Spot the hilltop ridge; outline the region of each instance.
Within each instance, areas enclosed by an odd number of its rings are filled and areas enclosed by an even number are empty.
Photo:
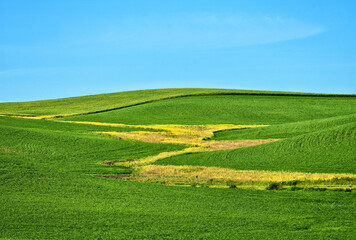
[[[22,102],[10,102],[0,103],[0,114],[5,115],[43,116],[48,115],[61,116],[76,115],[103,112],[148,103],[168,99],[192,96],[226,95],[262,95],[285,96],[298,96],[347,97],[356,97],[356,94],[334,94],[312,93],[292,92],[272,91],[250,90],[228,89],[200,88],[171,88],[167,89],[155,89],[119,92],[75,97],[45,100]]]

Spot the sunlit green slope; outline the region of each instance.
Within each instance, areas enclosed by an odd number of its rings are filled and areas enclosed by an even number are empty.
[[[310,95],[314,96],[318,95],[327,96],[351,96],[349,95],[317,94],[309,93],[278,92],[272,91],[235,90],[229,89],[208,89],[196,88],[198,89],[189,88],[181,89],[158,89],[148,90],[132,91],[103,94],[85,96],[59,99],[13,103],[0,103],[0,114],[27,115],[31,115],[35,116],[42,115],[54,115],[77,114],[92,112],[102,111],[130,106],[159,100],[179,97],[183,96],[200,95],[233,94],[255,94],[278,95],[287,95],[306,96]]]
[[[224,123],[245,124],[275,124],[325,118],[342,115],[351,114],[356,113],[356,97],[332,97],[280,96],[248,95],[215,95],[213,96],[195,96],[165,100],[140,105],[101,113],[84,115],[66,118],[68,120],[105,122],[114,123],[139,124],[220,124]]]
[[[0,238],[7,239],[322,239],[352,239],[355,235],[355,192],[302,190],[298,191],[279,191],[180,187],[164,186],[154,183],[140,183],[97,177],[109,174],[130,174],[132,170],[121,166],[111,166],[100,164],[105,161],[113,161],[150,156],[163,152],[181,150],[183,145],[149,143],[119,139],[95,134],[104,131],[140,131],[140,129],[127,127],[122,128],[40,120],[25,119],[0,116]],[[208,89],[164,89],[158,90],[137,91],[63,99],[21,103],[0,103],[0,114],[60,115],[115,110],[59,119],[63,120],[94,121],[133,124],[207,124],[215,123],[256,124],[267,124],[272,126],[260,128],[235,130],[215,133],[215,140],[254,139],[278,138],[283,140],[271,143],[239,149],[177,156],[160,161],[156,164],[215,166],[234,169],[342,173],[355,173],[356,165],[356,97],[351,95],[341,96],[325,96],[272,92]]]
[[[356,114],[346,115],[340,116],[321,119],[302,121],[295,122],[291,123],[271,125],[271,126],[261,128],[257,128],[241,129],[216,132],[214,136],[214,140],[232,140],[255,139],[267,139],[272,138],[277,139],[281,139],[322,130],[350,123],[356,123]]]
[[[356,123],[354,122],[323,130],[321,130],[289,138],[279,141],[262,145],[238,149],[214,152],[209,152],[184,155],[168,158],[157,162],[157,164],[164,165],[184,165],[211,166],[229,168],[241,170],[259,170],[280,171],[303,172],[326,173],[356,173]]]
[[[140,157],[163,151],[173,150],[180,147],[171,145],[152,144],[121,140],[87,134],[82,130],[72,131],[70,124],[56,123],[47,121],[19,119],[0,117],[0,180],[1,184],[0,205],[0,238],[11,239],[158,239],[166,238],[179,239],[312,239],[352,239],[355,219],[351,213],[355,211],[354,193],[328,191],[324,192],[260,191],[252,190],[174,187],[164,186],[152,183],[138,183],[96,177],[92,174],[126,173],[130,171],[121,167],[100,165],[100,161]]]

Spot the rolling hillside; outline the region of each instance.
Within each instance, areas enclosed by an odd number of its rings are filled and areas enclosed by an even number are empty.
[[[235,169],[254,170],[284,171],[301,172],[330,173],[356,173],[356,122],[351,123],[328,129],[300,135],[275,142],[253,147],[248,147],[240,149],[215,152],[197,153],[169,158],[159,161],[158,164],[169,165],[187,165],[223,167]]]
[[[13,115],[28,115],[32,116],[51,115],[71,115],[91,113],[123,108],[166,99],[177,98],[185,96],[213,95],[213,96],[221,94],[226,95],[276,95],[307,96],[333,96],[350,97],[350,95],[334,94],[324,94],[304,93],[284,92],[262,91],[241,90],[221,89],[188,89],[165,89],[147,90],[123,92],[76,97],[59,99],[36,101],[13,103],[0,103],[0,114]]]
[[[66,118],[69,120],[88,121],[118,123],[135,124],[220,124],[224,123],[245,124],[273,124],[325,118],[355,113],[356,98],[344,97],[306,97],[284,96],[224,95],[216,96],[196,96],[165,100],[155,102],[101,113],[77,116]]]
[[[0,202],[0,238],[9,239],[253,239],[352,239],[355,235],[355,219],[356,159],[356,95],[341,95],[217,89],[159,89],[105,94],[63,99],[16,103],[0,103],[0,179],[1,187]]]

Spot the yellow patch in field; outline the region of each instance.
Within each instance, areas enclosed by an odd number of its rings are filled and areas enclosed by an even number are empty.
[[[214,132],[226,130],[262,127],[269,126],[267,125],[246,125],[224,124],[192,125],[167,124],[159,125],[133,125],[97,122],[75,121],[63,121],[69,123],[84,124],[115,127],[123,127],[156,130],[156,132],[144,131],[118,132],[98,132],[98,134],[104,134],[123,139],[154,143],[171,144],[178,144],[187,145],[188,147],[180,151],[164,152],[157,155],[151,156],[141,159],[135,159],[132,161],[113,161],[109,164],[114,164],[128,166],[141,166],[146,164],[150,164],[158,160],[169,157],[188,153],[208,151],[212,151],[232,149],[256,145],[275,141],[279,139],[255,140],[218,141],[212,140],[207,140],[214,136]]]
[[[225,124],[221,124],[211,125],[213,124],[205,125],[177,125],[173,124],[157,125],[136,125],[122,124],[108,123],[98,122],[76,121],[59,121],[62,122],[67,122],[72,123],[94,125],[103,126],[120,127],[124,127],[144,129],[159,130],[170,133],[175,136],[189,137],[193,138],[206,139],[210,138],[214,136],[214,132],[225,130],[240,129],[249,128],[264,127],[269,125],[243,125]]]
[[[171,124],[167,125],[134,125],[140,128],[146,129],[163,130],[171,133],[176,136],[183,136],[188,137],[188,136],[201,139],[207,139],[213,137],[214,135],[213,133],[218,131],[236,129],[252,128],[268,126],[266,125],[241,125],[227,124],[205,125],[174,125]]]
[[[62,122],[71,123],[80,124],[95,125],[102,126],[119,127],[127,127],[127,125],[123,124],[106,123],[98,122],[94,122],[78,121],[62,121],[58,120],[57,122]]]
[[[30,119],[40,120],[49,119],[55,118],[58,116],[54,115],[50,115],[38,116],[34,116],[18,115],[7,115],[1,114],[0,116],[13,117],[19,118]]]
[[[132,161],[126,162],[122,162],[116,163],[116,164],[124,166],[137,168],[138,166],[142,166],[154,163],[155,162],[162,159],[174,156],[181,155],[189,153],[200,152],[206,151],[206,149],[199,147],[189,147],[191,148],[186,148],[182,150],[166,152],[163,152],[156,155],[150,156]]]
[[[134,140],[153,143],[174,144],[181,144],[190,146],[190,147],[180,151],[176,151],[161,153],[155,156],[150,156],[143,159],[139,159],[134,161],[122,163],[123,162],[118,162],[117,164],[128,166],[136,166],[151,163],[161,159],[177,155],[195,152],[212,151],[232,149],[262,144],[275,141],[278,139],[254,140],[246,140],[224,141],[206,140],[214,136],[214,132],[229,129],[239,129],[261,127],[266,125],[244,125],[222,124],[220,125],[144,125],[133,125],[136,127],[145,129],[164,130],[160,132],[138,131],[126,132],[102,132],[99,134],[105,134],[123,139]],[[132,125],[124,125],[130,127]]]
[[[29,119],[40,120],[52,120],[65,117],[69,117],[77,115],[78,114],[71,114],[53,115],[43,115],[39,116],[23,115],[15,115],[7,114],[9,115],[4,114],[0,114],[0,116],[12,117],[19,118]],[[69,121],[58,121],[61,122],[71,122]],[[73,123],[75,123],[74,121]],[[80,123],[79,121],[78,123]],[[97,123],[96,125],[98,125]]]
[[[288,172],[259,171],[249,170],[237,170],[213,167],[195,166],[163,166],[149,165],[159,160],[170,157],[189,153],[233,149],[267,143],[279,140],[277,139],[224,141],[206,140],[213,137],[215,132],[224,130],[263,127],[268,125],[239,125],[229,124],[207,125],[134,125],[94,122],[72,121],[59,121],[70,123],[117,127],[124,127],[156,130],[156,132],[143,131],[121,132],[106,132],[98,133],[109,135],[120,138],[154,143],[181,144],[189,146],[182,150],[167,152],[162,152],[156,155],[138,159],[130,159],[105,162],[101,164],[110,165],[119,164],[125,166],[132,167],[135,171],[133,174],[112,176],[103,176],[103,177],[142,182],[156,182],[161,184],[187,186],[230,187],[261,189],[274,189],[267,184],[274,183],[278,183],[277,187],[283,188],[290,187],[287,182],[298,181],[294,187],[300,188],[315,188],[342,189],[346,190],[355,189],[356,174],[314,173]],[[10,116],[31,119],[52,119],[59,116],[54,115],[46,116]],[[7,149],[0,149],[0,152],[4,152],[9,153],[14,151]]]
[[[132,174],[112,176],[103,176],[103,177],[140,182],[152,182],[166,185],[187,186],[194,186],[218,188],[243,188],[264,190],[265,189],[273,190],[282,189],[300,189],[317,188],[328,189],[345,190],[350,191],[356,188],[355,184],[356,178],[356,174],[332,174],[312,173],[290,172],[257,171],[245,170],[237,170],[213,167],[193,166],[159,166],[147,165],[139,168]]]
[[[234,125],[230,124],[220,125],[128,125],[110,124],[105,126],[134,127],[143,129],[164,130],[160,132],[138,131],[126,132],[101,132],[101,134],[106,134],[120,138],[147,142],[158,143],[183,144],[188,145],[197,145],[208,148],[214,146],[214,149],[228,149],[237,147],[248,146],[270,142],[276,140],[249,140],[227,141],[213,141],[215,140],[204,141],[214,136],[214,132],[224,130],[239,129],[261,127],[267,126],[265,125]],[[98,125],[100,124],[94,123],[92,123]]]
[[[148,165],[140,168],[139,175],[144,176],[148,176],[152,175],[172,177],[190,177],[214,179],[221,179],[230,180],[238,182],[276,182],[291,181],[296,180],[325,181],[330,180],[336,178],[356,178],[356,174],[312,173],[290,172],[257,171],[249,170],[237,170],[222,168],[212,167],[190,166],[166,166],[152,165]]]

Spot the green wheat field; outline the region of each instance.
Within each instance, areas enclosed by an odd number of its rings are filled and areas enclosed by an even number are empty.
[[[325,94],[219,89],[158,89],[114,93],[41,101],[10,103],[0,103],[0,239],[354,239],[356,235],[356,95]]]

